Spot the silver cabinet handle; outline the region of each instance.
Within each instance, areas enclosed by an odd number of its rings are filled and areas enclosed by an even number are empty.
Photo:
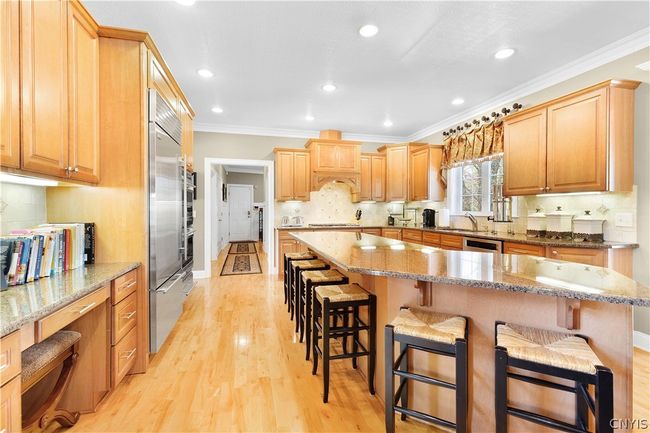
[[[187,274],[187,272],[184,272],[178,276],[166,289],[160,289],[155,292],[157,293],[166,294],[171,288],[173,286]]]
[[[128,320],[132,318],[132,317],[136,315],[136,311],[133,311],[129,313],[122,316],[123,319]]]
[[[82,315],[86,312],[93,308],[96,304],[96,302],[94,302],[90,304],[85,306],[79,310],[79,314]]]
[[[122,352],[120,358],[127,359],[127,360],[133,357],[137,349],[138,348],[135,348],[131,350],[126,352]],[[126,356],[124,355],[125,353],[126,355]]]
[[[79,172],[79,169],[76,165],[73,170],[76,174],[77,173]]]
[[[554,250],[553,252],[552,250],[552,254],[554,255],[557,255],[558,253],[558,252]]]

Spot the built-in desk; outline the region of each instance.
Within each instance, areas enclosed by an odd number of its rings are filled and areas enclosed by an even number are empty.
[[[137,350],[136,332],[138,309],[138,297],[145,299],[147,294],[140,287],[139,263],[89,265],[28,284],[12,287],[0,293],[0,358],[1,404],[3,409],[0,419],[0,431],[8,433],[21,431],[21,415],[20,352],[44,340],[61,329],[75,330],[82,335],[79,345],[77,365],[69,386],[61,402],[61,407],[85,413],[94,411],[97,406],[128,372],[134,363]]]

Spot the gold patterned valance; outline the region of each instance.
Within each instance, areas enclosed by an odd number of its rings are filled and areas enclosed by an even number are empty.
[[[474,127],[473,129],[466,131],[458,131],[452,134],[448,134],[444,139],[442,168],[448,168],[462,164],[468,161],[489,157],[503,152],[503,123],[500,118],[493,122]]]

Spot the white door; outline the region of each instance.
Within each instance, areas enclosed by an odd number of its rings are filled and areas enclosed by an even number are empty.
[[[228,192],[230,241],[242,241],[251,240],[250,231],[252,214],[253,194],[253,185],[243,185],[229,184],[227,187]]]

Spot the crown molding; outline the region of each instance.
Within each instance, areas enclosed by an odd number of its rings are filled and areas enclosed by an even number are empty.
[[[601,48],[561,67],[533,79],[467,110],[439,121],[408,136],[406,141],[416,141],[435,133],[456,125],[470,118],[482,115],[489,111],[493,111],[494,107],[504,105],[575,77],[603,65],[650,46],[650,26]]]
[[[305,130],[259,127],[221,124],[201,123],[195,122],[193,131],[220,133],[249,135],[294,138],[303,138],[307,139],[319,137],[319,131],[315,130]],[[398,136],[364,134],[346,133],[342,133],[342,139],[355,141],[385,143],[397,143],[406,141],[406,137]]]

